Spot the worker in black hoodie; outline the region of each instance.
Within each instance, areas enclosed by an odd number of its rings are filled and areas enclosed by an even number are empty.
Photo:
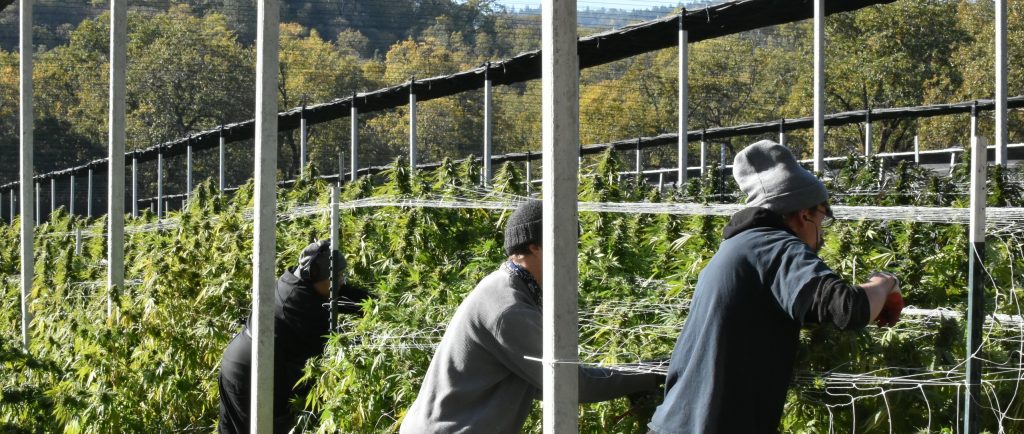
[[[344,278],[345,262],[341,254],[332,255],[336,258],[332,268],[330,242],[318,241],[307,246],[300,255],[298,266],[289,269],[279,279],[276,285],[274,359],[274,433],[286,433],[294,426],[296,415],[289,402],[294,398],[302,398],[309,392],[309,386],[296,386],[307,360],[323,353],[329,332],[329,312],[331,269],[335,270],[335,277],[340,286],[338,293],[339,313],[356,314],[361,312],[360,303],[370,296],[367,291],[348,284]],[[250,316],[229,344],[222,357],[219,379],[220,413],[218,428],[220,433],[248,433],[250,418],[250,394],[252,341]]]

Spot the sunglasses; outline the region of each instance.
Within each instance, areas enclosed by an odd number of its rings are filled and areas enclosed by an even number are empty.
[[[833,224],[835,220],[834,215],[832,209],[828,205],[824,205],[824,209],[817,207],[814,209],[818,212],[823,212],[824,216],[820,225],[823,229],[829,227]]]

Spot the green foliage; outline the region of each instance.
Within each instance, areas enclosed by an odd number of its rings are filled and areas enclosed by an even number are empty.
[[[4,279],[0,342],[0,427],[13,432],[210,431],[216,419],[218,358],[250,306],[252,224],[242,216],[252,207],[251,182],[231,198],[221,197],[210,182],[198,186],[192,203],[174,216],[180,225],[147,232],[131,232],[127,241],[127,286],[110,293],[104,288],[104,220],[88,221],[59,212],[37,230],[33,343],[28,354],[20,350],[17,277]],[[501,232],[507,212],[467,209],[383,207],[344,211],[342,237],[352,280],[372,289],[381,298],[367,302],[365,317],[348,318],[342,333],[332,335],[325,355],[308,363],[304,380],[312,384],[312,393],[299,405],[308,409],[299,426],[309,432],[394,432],[414,398],[431,357],[431,347],[456,307],[477,281],[502,263]],[[689,299],[698,274],[717,249],[724,217],[583,213],[579,255],[581,312],[594,312],[594,322],[583,328],[579,341],[587,362],[613,364],[668,357],[675,333],[623,332],[681,325],[687,312],[634,311],[629,305],[679,305]],[[839,223],[829,230],[823,256],[839,274],[856,281],[877,268],[899,273],[909,305],[963,310],[966,297],[966,232],[957,225],[866,221]],[[844,334],[821,326],[803,334],[797,372],[876,372],[881,376],[902,376],[918,370],[958,370],[965,356],[962,323],[947,318],[924,335],[911,326]],[[857,399],[852,409],[846,397],[825,393],[824,382],[798,382],[789,396],[783,430],[824,433],[831,426],[855,427],[859,432],[892,428],[897,432],[956,429],[958,388],[950,385]],[[961,202],[952,195],[906,193],[927,185],[930,191],[953,191],[958,178],[943,178],[906,166],[885,168],[871,161],[851,160],[830,186],[837,203],[869,205],[949,205]],[[478,164],[445,162],[436,170],[410,173],[400,159],[375,184],[366,179],[343,187],[343,200],[382,195],[391,197],[458,196],[480,183]],[[620,162],[612,152],[598,158],[595,172],[582,177],[581,201],[659,201],[668,199],[650,187],[616,180]],[[581,432],[642,432],[651,409],[630,409],[625,399],[581,406]],[[278,221],[278,271],[290,266],[309,239],[326,237],[329,219],[324,214]],[[1007,289],[1014,286],[1024,262],[1017,240],[999,238],[990,243],[988,265],[997,307],[1003,309]],[[279,195],[281,211],[306,203],[326,204],[329,185],[311,176]],[[8,277],[17,271],[17,225],[0,225],[0,268]],[[710,179],[693,181],[699,186],[687,200],[710,202],[735,200],[735,186]],[[495,176],[495,195],[524,192],[516,166],[504,165]],[[991,361],[1017,357],[1014,345],[995,342],[984,349]],[[992,382],[992,393],[1003,398],[1013,393],[1013,382]],[[80,227],[85,235],[82,254],[75,254],[73,232]],[[1020,191],[1004,187],[1000,201],[1020,202]],[[525,430],[539,431],[539,411],[534,411]],[[992,183],[1002,186],[1012,173],[996,172]],[[155,223],[147,213],[137,223]],[[106,315],[108,299],[114,304],[111,317]]]

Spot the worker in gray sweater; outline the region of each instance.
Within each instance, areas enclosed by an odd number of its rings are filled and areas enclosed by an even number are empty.
[[[525,357],[540,358],[542,351],[541,275],[542,253],[541,245],[542,210],[540,201],[527,201],[510,216],[506,227],[504,245],[508,259],[499,269],[485,277],[464,300],[456,311],[432,360],[416,399],[405,415],[400,430],[401,434],[447,433],[476,433],[499,434],[519,432],[526,420],[533,400],[541,398],[542,368],[540,363]],[[579,371],[579,401],[584,402],[599,402],[640,392],[657,391],[661,380],[655,374],[633,374],[612,370],[580,366]]]

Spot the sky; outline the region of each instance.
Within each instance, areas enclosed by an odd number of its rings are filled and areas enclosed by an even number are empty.
[[[577,0],[577,8],[583,10],[587,8],[596,9],[604,8],[613,9],[647,9],[656,6],[676,6],[682,3],[678,0],[671,1],[659,0]],[[511,9],[538,8],[541,4],[541,0],[498,0],[497,3],[505,6]]]

